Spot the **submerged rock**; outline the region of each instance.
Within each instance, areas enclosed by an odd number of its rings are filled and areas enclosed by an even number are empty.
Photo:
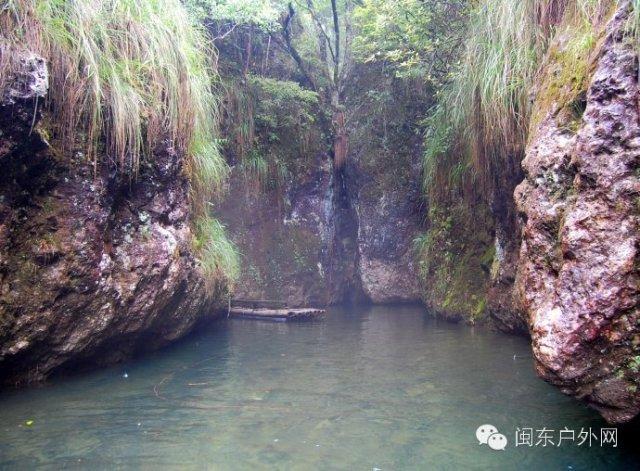
[[[46,118],[40,124],[42,102],[47,89],[45,61],[29,54],[18,62],[24,67],[17,70],[0,106],[0,160],[4,163],[0,180],[0,383],[13,384],[42,380],[57,369],[113,362],[140,351],[159,347],[185,334],[201,316],[211,312],[212,304],[191,248],[189,185],[184,175],[182,158],[169,147],[157,149],[141,169],[136,181],[123,177],[107,162],[90,163],[80,149],[61,149],[49,146]]]
[[[639,308],[640,283],[638,263],[640,200],[640,124],[637,45],[628,31],[629,3],[625,1],[606,28],[606,34],[594,61],[594,67],[586,96],[578,96],[570,103],[563,104],[558,100],[531,133],[528,149],[523,164],[527,179],[516,189],[515,197],[524,222],[516,285],[519,298],[529,317],[533,348],[538,374],[567,393],[582,399],[595,408],[610,422],[627,422],[640,411],[640,315]]]

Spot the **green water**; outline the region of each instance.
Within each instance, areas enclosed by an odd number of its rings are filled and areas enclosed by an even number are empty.
[[[0,469],[64,468],[121,469],[346,469],[350,470],[449,469],[633,469],[640,463],[636,432],[630,428],[618,429],[618,447],[577,445],[514,447],[516,427],[580,430],[591,426],[595,432],[605,425],[599,416],[535,377],[527,340],[435,320],[418,307],[376,307],[368,309],[332,309],[323,323],[289,324],[231,320],[220,322],[163,351],[124,365],[68,379],[58,379],[45,388],[8,392],[0,396]],[[494,451],[477,443],[474,430],[484,422],[495,425],[510,441],[505,451]]]

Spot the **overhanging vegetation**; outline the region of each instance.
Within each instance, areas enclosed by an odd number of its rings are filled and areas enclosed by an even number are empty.
[[[228,171],[217,145],[217,98],[212,88],[216,75],[210,59],[215,55],[203,28],[191,19],[179,0],[116,0],[101,2],[85,0],[6,0],[0,4],[0,45],[3,57],[27,46],[47,60],[50,76],[50,91],[47,100],[55,140],[66,152],[81,141],[86,147],[88,157],[96,166],[103,157],[116,164],[120,172],[135,178],[143,161],[151,158],[159,146],[170,147],[187,158],[186,170],[192,186],[192,201],[198,220],[195,225],[202,264],[209,277],[234,274],[235,253],[218,224],[210,219],[206,203],[213,193],[221,189]],[[7,68],[11,67],[11,61],[0,61]],[[9,70],[1,70],[4,77]]]

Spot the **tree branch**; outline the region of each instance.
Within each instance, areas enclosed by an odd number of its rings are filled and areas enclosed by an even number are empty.
[[[331,4],[332,8],[334,29],[335,43],[334,72],[334,85],[337,86],[339,78],[339,72],[340,50],[340,34],[338,13],[336,0],[331,0]]]
[[[311,16],[318,30],[324,37],[328,46],[331,57],[334,64],[337,62],[337,58],[331,43],[331,39],[324,28],[321,22],[317,16],[313,7],[312,0],[307,0],[307,6],[305,7]]]
[[[295,12],[291,1],[288,5],[288,12],[283,21],[283,28],[281,32],[285,43],[281,45],[290,55],[296,63],[304,78],[306,86],[312,90],[317,92],[317,87],[313,78],[306,64],[292,43],[291,29],[291,25]],[[278,39],[274,36],[274,40],[278,43]]]

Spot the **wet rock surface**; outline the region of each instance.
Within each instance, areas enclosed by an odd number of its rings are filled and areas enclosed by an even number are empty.
[[[640,179],[638,175],[640,160],[640,124],[637,53],[635,43],[626,30],[630,3],[624,2],[608,25],[605,38],[597,55],[582,117],[569,116],[557,107],[546,116],[533,132],[523,165],[527,178],[515,191],[516,200],[523,219],[523,233],[516,285],[518,296],[528,315],[536,368],[540,376],[560,387],[562,391],[584,400],[611,422],[627,422],[640,411],[638,388],[640,381],[640,317],[638,307],[640,284],[638,265]]]
[[[38,105],[43,103],[49,87],[48,72],[44,59],[38,55],[25,51],[19,51],[0,44],[0,65],[2,65],[3,75],[0,79],[1,90],[5,90],[0,96],[0,156],[3,160],[24,143],[32,137],[32,127],[40,117]]]
[[[0,180],[0,382],[13,385],[42,380],[55,371],[91,365],[112,363],[139,352],[159,347],[183,335],[204,315],[211,313],[213,307],[191,250],[189,186],[183,172],[182,158],[169,148],[157,149],[151,160],[143,164],[137,181],[122,177],[107,163],[92,164],[79,148],[61,152],[47,142],[46,120],[38,122],[44,113],[40,109],[46,90],[46,72],[42,59],[31,57],[21,62],[24,66],[15,76],[15,84],[0,104],[0,160],[4,163]]]
[[[377,166],[385,171],[390,171],[379,160],[385,157],[374,152],[368,156],[353,156],[357,159],[355,166],[359,176],[356,207],[358,234],[357,240],[358,260],[358,270],[364,295],[374,303],[418,302],[422,299],[413,240],[417,237],[421,229],[423,203],[421,193],[419,162],[420,151],[417,147],[412,155],[414,161],[402,170],[402,176],[396,180],[389,180],[387,175],[368,171],[367,165]],[[371,159],[363,164],[364,159]]]
[[[357,164],[349,161],[344,172],[337,172],[329,155],[319,147],[312,153],[298,156],[297,161],[307,163],[295,171],[296,178],[287,180],[281,188],[258,188],[236,167],[232,173],[229,192],[219,210],[232,238],[237,244],[242,255],[242,274],[235,293],[237,299],[284,301],[293,306],[333,304],[352,301],[370,301],[378,303],[420,301],[420,294],[411,241],[417,234],[420,219],[416,214],[420,201],[418,171],[413,182],[406,187],[396,180],[383,186]]]
[[[419,302],[421,293],[413,242],[420,231],[424,212],[421,190],[421,135],[406,122],[417,125],[418,117],[426,107],[409,87],[400,87],[390,73],[363,66],[354,76],[345,94],[349,145],[345,165],[338,169],[332,156],[331,124],[322,120],[324,110],[316,106],[308,111],[314,118],[301,134],[299,127],[281,125],[271,128],[264,125],[268,95],[252,101],[255,126],[253,149],[242,154],[233,146],[227,146],[227,160],[233,168],[229,191],[218,212],[242,255],[242,272],[234,297],[241,300],[278,300],[293,306],[334,304],[346,302]],[[258,154],[272,168],[282,164],[286,169],[285,176],[274,176],[271,170],[261,177],[251,170],[249,163]],[[280,107],[269,115],[276,115],[275,121],[287,123]],[[247,118],[246,106],[235,113]],[[395,88],[399,88],[389,97],[385,92]],[[381,96],[385,101],[384,108],[377,102]]]
[[[350,290],[353,271],[353,260],[338,257],[336,244],[349,243],[337,237],[333,166],[329,156],[316,148],[316,152],[299,158],[305,164],[297,169],[295,179],[287,179],[282,187],[268,188],[258,185],[243,173],[238,164],[232,171],[229,191],[218,210],[223,222],[227,225],[230,236],[237,245],[242,257],[241,274],[234,295],[235,299],[250,300],[273,300],[286,302],[289,306],[324,305],[341,302]]]
[[[375,65],[359,65],[346,92],[350,126],[350,140],[347,177],[352,200],[356,210],[358,273],[364,296],[375,303],[420,302],[422,293],[414,240],[424,229],[426,210],[422,190],[422,135],[417,131],[420,118],[429,105],[428,93],[412,84],[404,82],[382,67]]]
[[[520,305],[514,291],[520,248],[520,222],[517,216],[516,205],[512,195],[517,183],[522,180],[522,172],[517,170],[503,172],[503,181],[494,191],[491,209],[494,222],[494,255],[490,270],[490,277],[487,298],[488,309],[491,321],[500,330],[507,333],[523,335],[528,335],[528,326],[526,314]]]

